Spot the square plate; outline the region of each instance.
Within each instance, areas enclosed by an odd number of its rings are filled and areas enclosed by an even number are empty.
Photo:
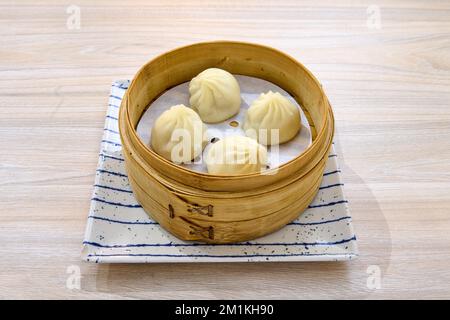
[[[278,231],[263,237],[247,242],[217,245],[183,241],[173,236],[148,217],[134,197],[128,181],[121,151],[121,143],[118,130],[118,111],[123,94],[128,87],[130,81],[115,81],[112,86],[96,174],[93,195],[89,212],[82,254],[84,260],[99,263],[208,262],[296,261],[331,261],[350,260],[356,258],[358,254],[356,240],[344,195],[334,147],[330,153],[320,190],[308,209],[297,219]]]

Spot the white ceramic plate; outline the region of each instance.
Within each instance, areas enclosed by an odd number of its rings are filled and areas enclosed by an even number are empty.
[[[118,111],[121,99],[129,83],[128,81],[118,81],[113,83],[108,108],[91,203],[83,246],[82,256],[84,260],[100,263],[140,263],[163,262],[232,262],[255,261],[334,261],[355,259],[358,254],[356,240],[348,210],[347,202],[343,194],[343,186],[340,180],[340,171],[337,165],[337,155],[331,151],[319,192],[310,206],[299,218],[275,233],[248,242],[223,245],[215,245],[182,241],[168,233],[147,215],[135,199],[129,185],[123,161],[117,123]]]

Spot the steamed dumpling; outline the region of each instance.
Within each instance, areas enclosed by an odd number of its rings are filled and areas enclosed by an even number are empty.
[[[299,109],[285,97],[278,92],[269,91],[260,95],[251,105],[247,112],[243,128],[246,132],[246,135],[256,139],[261,143],[265,145],[280,144],[288,141],[295,137],[301,128],[301,121]],[[276,140],[276,132],[271,129],[278,129],[278,143]],[[272,133],[274,138],[272,142]]]
[[[176,105],[165,111],[158,117],[153,126],[151,134],[151,145],[154,151],[166,159],[178,163],[187,163],[201,154],[206,143],[206,127],[201,120],[197,113],[190,108],[183,105]]]
[[[190,105],[200,116],[203,121],[209,123],[215,123],[223,121],[233,116],[239,112],[241,101],[239,84],[232,74],[224,70],[216,68],[211,68],[205,70],[192,79],[189,85],[190,99]]]
[[[256,173],[265,169],[267,162],[267,151],[265,147],[261,145],[253,139],[242,136],[229,136],[213,144],[207,154],[206,161],[208,173],[218,175],[230,175]]]

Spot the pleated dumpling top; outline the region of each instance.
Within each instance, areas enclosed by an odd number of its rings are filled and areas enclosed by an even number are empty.
[[[278,92],[269,91],[260,95],[251,105],[247,112],[243,128],[247,136],[257,139],[261,143],[265,145],[281,144],[290,140],[297,135],[301,128],[301,118],[299,108]]]
[[[190,99],[190,105],[199,115],[204,122],[209,123],[214,123],[221,122],[233,116],[239,112],[241,101],[239,84],[232,74],[224,70],[216,68],[211,68],[205,70],[192,79],[189,85]]]
[[[165,111],[158,117],[153,126],[151,134],[151,146],[154,151],[166,159],[176,163],[186,163],[199,156],[202,152],[206,144],[206,127],[201,120],[198,114],[190,108],[183,105],[176,105]]]
[[[208,173],[218,175],[231,175],[257,173],[265,169],[267,164],[267,149],[256,141],[248,137],[240,136],[229,136],[214,143],[209,150],[206,159]]]

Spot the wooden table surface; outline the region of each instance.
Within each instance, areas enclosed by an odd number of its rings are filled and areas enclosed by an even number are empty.
[[[450,1],[223,1],[219,2],[195,1],[68,1],[46,0],[42,1],[0,1],[0,227],[0,298],[349,298],[450,298]],[[336,142],[347,196],[359,242],[360,256],[358,260],[339,263],[284,263],[100,265],[81,262],[80,254],[111,81],[118,79],[131,79],[140,66],[156,55],[181,45],[213,39],[242,40],[270,45],[290,54],[305,64],[323,84],[336,116]],[[79,268],[82,278],[78,289],[69,276]],[[80,12],[79,26],[76,13]]]

